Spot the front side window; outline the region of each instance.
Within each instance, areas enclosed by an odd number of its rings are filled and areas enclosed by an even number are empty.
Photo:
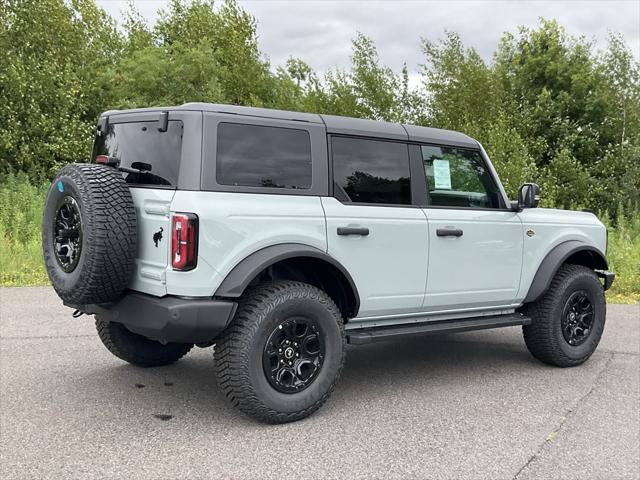
[[[410,171],[407,145],[402,143],[343,137],[332,137],[333,172],[335,188],[341,190],[340,194],[353,202],[366,203],[395,204],[411,204]]]
[[[222,185],[298,189],[310,189],[312,181],[312,167],[310,137],[306,130],[233,123],[220,123],[218,127],[216,162],[216,174],[217,182]]]
[[[136,171],[122,173],[127,183],[138,185],[169,186],[177,186],[181,154],[183,131],[183,123],[179,121],[168,121],[167,132],[160,132],[157,127],[158,121],[151,122],[111,123],[106,133],[100,132],[96,135],[92,158],[94,162],[97,155],[104,155],[119,160],[119,166]],[[142,169],[138,168],[140,164],[148,164]]]
[[[427,185],[430,199],[430,205],[437,206],[468,208],[500,208],[500,193],[479,152],[450,147],[430,146],[421,146]]]

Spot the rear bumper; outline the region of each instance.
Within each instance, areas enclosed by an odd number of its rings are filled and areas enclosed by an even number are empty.
[[[599,277],[603,279],[603,282],[604,290],[608,290],[612,285],[614,281],[615,277],[615,272],[597,270],[596,272]]]
[[[186,343],[206,343],[212,341],[228,324],[234,316],[237,306],[237,302],[215,299],[188,298],[171,296],[159,297],[138,293],[129,293],[117,302],[106,304],[74,305],[73,307],[87,314],[97,314],[102,319],[124,324],[132,332],[163,343],[173,342]]]

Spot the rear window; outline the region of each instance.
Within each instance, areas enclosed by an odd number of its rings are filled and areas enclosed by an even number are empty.
[[[216,174],[217,182],[222,185],[298,189],[310,189],[312,181],[312,166],[310,137],[308,131],[296,129],[231,123],[220,123],[218,127],[216,162]]]
[[[106,134],[97,135],[94,146],[92,161],[100,154],[119,159],[119,165],[125,169],[138,170],[133,172],[122,172],[126,182],[132,184],[162,186],[176,186],[177,184],[182,145],[183,125],[182,121],[169,121],[167,131],[163,132],[158,131],[158,121],[145,122],[121,123],[110,124]],[[135,161],[151,165],[151,171],[139,170],[139,165],[134,165]]]
[[[403,143],[344,137],[332,137],[332,146],[334,185],[338,196],[342,197],[346,196],[351,202],[364,203],[395,204],[411,204],[410,173],[408,150],[407,145]]]

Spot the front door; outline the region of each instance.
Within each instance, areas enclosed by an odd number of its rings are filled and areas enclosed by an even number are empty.
[[[358,318],[419,312],[422,304],[427,273],[428,227],[423,210],[412,205],[408,148],[406,143],[335,136],[331,139],[332,163],[334,183],[334,198],[321,198],[326,218],[328,253],[337,260],[350,272],[358,289],[361,303]]]
[[[429,256],[428,277],[423,310],[428,311],[471,310],[512,305],[518,293],[522,266],[523,246],[523,227],[518,215],[507,208],[496,182],[479,151],[436,146],[421,146],[428,192],[428,207],[424,209],[429,225]]]

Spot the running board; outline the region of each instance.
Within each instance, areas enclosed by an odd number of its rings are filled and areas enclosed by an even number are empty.
[[[366,344],[379,341],[391,340],[406,336],[440,334],[441,333],[451,333],[487,329],[523,325],[527,325],[531,323],[531,319],[523,315],[516,314],[449,320],[437,321],[419,324],[408,324],[399,326],[356,329],[347,332],[347,339],[348,343],[357,345]]]

